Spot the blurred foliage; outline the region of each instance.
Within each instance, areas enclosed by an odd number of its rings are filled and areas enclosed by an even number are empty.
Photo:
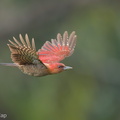
[[[58,32],[63,33],[66,29],[69,33],[75,30],[78,37],[77,44],[74,54],[70,57],[64,60],[63,63],[72,66],[74,69],[59,74],[42,77],[34,77],[25,75],[16,68],[0,66],[0,113],[4,113],[7,114],[7,120],[76,120],[120,120],[120,98],[119,94],[120,88],[120,53],[119,55],[120,49],[120,2],[116,0],[117,1],[107,0],[106,1],[100,0],[83,0],[79,1],[75,0],[50,0],[29,1],[19,0],[13,0],[9,1],[5,0],[0,2],[0,43],[1,49],[0,56],[0,62],[11,62],[10,56],[10,52],[6,44],[8,43],[8,39],[12,39],[12,35],[18,38],[18,34],[22,32],[23,36],[27,32],[30,38],[34,37],[35,39],[38,50],[43,44],[46,40],[50,40],[52,38],[56,38],[56,35]]]

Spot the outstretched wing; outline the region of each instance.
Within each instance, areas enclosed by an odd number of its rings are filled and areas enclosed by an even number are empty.
[[[76,44],[76,40],[77,36],[75,35],[75,31],[74,31],[69,35],[71,36],[68,36],[68,32],[66,31],[65,31],[62,38],[61,34],[58,33],[57,36],[57,40],[55,39],[51,39],[51,42],[47,41],[46,42],[42,47],[42,48],[38,50],[39,59],[43,62],[45,63],[49,63],[58,62],[62,60],[66,57],[71,56],[74,51],[75,46]]]
[[[21,42],[19,42],[14,36],[13,38],[14,42],[13,43],[10,39],[9,42],[12,44],[7,44],[11,52],[11,57],[13,62],[19,64],[19,65],[30,64],[34,64],[38,62],[39,62],[43,63],[38,59],[38,56],[36,52],[36,49],[34,40],[32,37],[32,44],[31,46],[27,33],[25,36],[25,41],[23,38],[21,34],[19,36]]]

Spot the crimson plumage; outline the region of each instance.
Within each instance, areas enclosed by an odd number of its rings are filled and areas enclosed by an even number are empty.
[[[10,40],[9,39],[10,44],[8,44],[8,46],[11,52],[11,58],[14,63],[0,63],[7,66],[14,66],[19,68],[23,73],[34,76],[41,76],[58,73],[68,69],[72,69],[72,67],[66,66],[62,63],[59,63],[66,57],[71,56],[74,51],[74,50],[76,43],[76,39],[77,37],[74,30],[68,37],[68,33],[69,32],[65,31],[62,37],[60,33],[57,34],[57,39],[51,39],[51,42],[47,41],[46,41],[42,47],[42,48],[37,51],[36,50],[34,38],[32,38],[32,45],[30,42],[28,35],[26,34],[24,39],[21,34],[19,35],[20,41],[20,43],[14,36],[13,38],[14,42],[13,42]]]

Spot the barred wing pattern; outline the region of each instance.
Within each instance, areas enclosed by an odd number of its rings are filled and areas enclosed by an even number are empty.
[[[66,57],[71,56],[74,51],[75,46],[76,44],[76,40],[77,36],[75,35],[75,31],[72,32],[68,38],[68,33],[66,30],[63,35],[63,38],[59,32],[57,35],[57,40],[55,39],[51,39],[51,42],[47,41],[46,42],[41,49],[38,50],[39,59],[43,62],[46,63],[53,63],[58,62],[62,60]]]
[[[11,55],[12,61],[20,65],[29,64],[34,64],[34,63],[39,61],[40,62],[38,58],[38,55],[36,53],[36,49],[34,40],[32,37],[32,46],[29,40],[29,38],[27,34],[25,36],[25,41],[23,38],[21,34],[19,36],[21,42],[19,42],[14,36],[13,38],[14,42],[13,43],[10,39],[9,42],[12,44],[7,44],[11,52]]]

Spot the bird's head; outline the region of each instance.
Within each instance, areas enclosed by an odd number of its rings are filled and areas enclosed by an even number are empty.
[[[72,67],[68,66],[66,66],[62,63],[52,63],[50,64],[45,64],[46,66],[49,70],[50,74],[54,74],[59,73],[65,70],[72,69]]]

